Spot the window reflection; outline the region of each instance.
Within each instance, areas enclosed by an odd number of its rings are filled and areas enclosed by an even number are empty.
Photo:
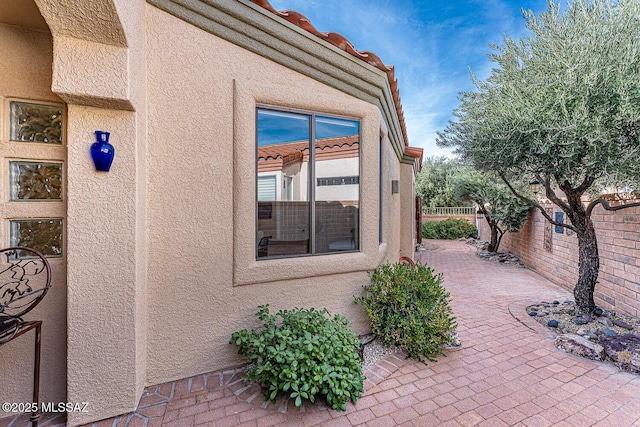
[[[310,133],[310,117],[306,115],[265,110],[258,110],[257,191],[257,257],[310,254],[310,220],[309,187],[307,183]]]
[[[318,116],[315,122],[318,136],[315,147],[315,253],[323,253],[355,250],[359,249],[359,172],[360,168],[359,159],[359,122],[351,120],[340,119]]]
[[[359,169],[359,121],[308,114],[284,112],[265,109],[257,109],[257,257],[289,256],[359,250]],[[315,135],[314,152],[310,152],[311,135]],[[311,211],[316,211],[312,222]]]

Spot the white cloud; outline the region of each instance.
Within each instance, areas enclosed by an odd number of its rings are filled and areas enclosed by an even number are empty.
[[[493,64],[488,62],[489,43],[501,44],[503,33],[517,39],[524,34],[524,21],[519,13],[521,6],[539,11],[545,8],[546,0],[451,0],[447,3],[435,1],[410,0],[270,0],[277,10],[292,9],[304,14],[319,31],[339,33],[351,41],[356,49],[372,51],[382,59],[386,65],[395,65],[410,145],[425,148],[425,155],[450,155],[450,150],[435,147],[436,132],[443,129],[452,117],[451,113],[459,105],[458,92],[474,89],[468,72],[469,66],[482,80],[489,76]]]

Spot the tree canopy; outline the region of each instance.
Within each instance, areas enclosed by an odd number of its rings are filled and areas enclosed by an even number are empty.
[[[451,184],[454,199],[462,203],[474,202],[483,215],[490,229],[491,233],[488,250],[497,253],[503,234],[508,231],[513,232],[519,231],[528,216],[531,206],[514,196],[508,187],[500,182],[499,178],[491,175],[467,168],[452,177]],[[526,189],[521,191],[526,194]]]
[[[461,105],[454,113],[457,121],[451,122],[438,139],[440,145],[454,147],[459,155],[481,169],[497,171],[504,176],[538,177],[559,184],[568,183],[574,189],[598,180],[604,184],[637,184],[640,175],[640,48],[640,4],[637,0],[575,0],[563,14],[559,4],[549,0],[547,11],[538,17],[531,11],[522,11],[531,35],[518,41],[504,36],[504,46],[493,46],[490,60],[497,65],[485,82],[472,77],[478,90],[461,94]]]
[[[421,172],[417,175],[416,182],[416,194],[422,198],[423,206],[432,207],[443,207],[470,206],[469,201],[456,200],[453,195],[451,183],[451,178],[466,168],[455,159],[448,159],[445,157],[439,157],[431,156],[424,160]]]
[[[579,276],[573,293],[582,312],[595,312],[594,292],[599,270],[599,261],[596,232],[590,216],[598,204],[611,211],[640,205],[640,201],[633,201],[613,206],[601,196],[585,203],[583,196],[595,188],[624,185],[638,192],[640,177],[640,29],[640,2],[636,0],[575,0],[562,12],[559,2],[548,0],[547,11],[537,16],[531,11],[522,11],[530,35],[518,41],[505,36],[503,46],[493,46],[490,59],[496,65],[486,82],[471,74],[477,90],[461,93],[461,105],[453,112],[456,119],[440,132],[437,141],[442,146],[455,147],[455,152],[479,169],[497,173],[516,196],[538,209],[549,222],[575,231],[578,240]],[[556,222],[536,200],[518,191],[514,181],[527,182],[532,179],[539,181],[547,198],[567,214],[569,223]]]

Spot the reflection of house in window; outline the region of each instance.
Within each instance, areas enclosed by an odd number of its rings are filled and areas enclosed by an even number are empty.
[[[359,249],[359,210],[360,186],[359,122],[354,120],[258,109],[257,181],[258,221],[257,237],[258,257],[287,255],[316,254]],[[298,138],[293,141],[280,142],[273,136],[280,130],[295,129],[290,132]],[[310,152],[310,122],[315,128],[315,150]]]

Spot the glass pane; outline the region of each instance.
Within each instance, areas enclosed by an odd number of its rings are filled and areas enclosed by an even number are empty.
[[[62,200],[62,163],[19,162],[12,161],[10,164],[10,200],[14,201],[25,200]]]
[[[317,116],[316,120],[315,167],[315,253],[326,253],[344,251],[353,251],[359,249],[359,199],[360,195],[359,182],[360,163],[359,158],[359,121]]]
[[[310,253],[309,238],[310,234],[309,177],[310,116],[306,115],[257,109],[257,257],[297,255]]]
[[[30,219],[28,220],[10,220],[10,246],[17,246],[28,247],[37,250],[47,256],[54,257],[63,255],[63,219]]]
[[[10,141],[43,143],[56,144],[62,144],[63,120],[63,110],[62,106],[48,105],[18,102],[10,102]]]

